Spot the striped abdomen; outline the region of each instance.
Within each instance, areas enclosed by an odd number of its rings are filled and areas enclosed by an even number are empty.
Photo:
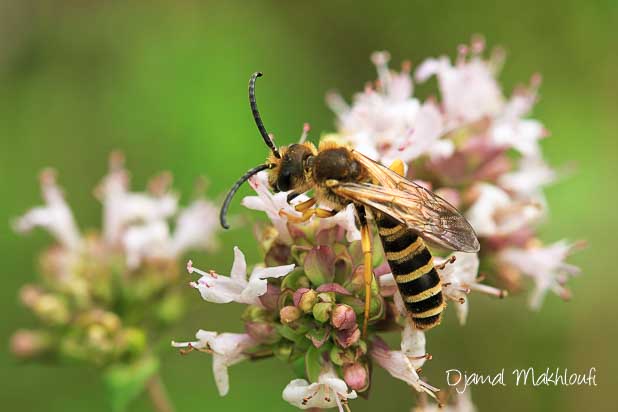
[[[441,280],[434,266],[432,256],[421,237],[405,226],[385,215],[376,213],[376,221],[386,257],[402,297],[415,325],[419,329],[429,329],[439,324],[445,304],[441,290]]]

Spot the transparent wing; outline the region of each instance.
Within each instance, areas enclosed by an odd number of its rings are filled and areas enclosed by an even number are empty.
[[[357,183],[339,182],[331,187],[335,193],[356,202],[361,203],[388,215],[411,228],[429,241],[449,249],[466,252],[477,252],[480,248],[476,235],[472,227],[456,208],[440,197],[430,191],[366,157],[354,150],[355,159],[367,168],[375,183]]]

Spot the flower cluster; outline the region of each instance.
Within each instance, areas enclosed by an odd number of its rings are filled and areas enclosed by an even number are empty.
[[[12,338],[12,350],[16,356],[25,359],[37,358],[72,359],[103,367],[118,364],[131,364],[150,354],[150,342],[163,326],[178,319],[182,313],[182,290],[178,286],[179,267],[178,260],[188,249],[212,249],[215,245],[214,235],[218,227],[215,206],[200,195],[187,207],[178,212],[178,197],[170,189],[170,174],[162,174],[152,179],[147,193],[129,191],[129,177],[121,154],[115,152],[110,159],[110,169],[95,192],[103,206],[103,223],[101,231],[80,232],[52,170],[45,170],[40,177],[44,205],[32,209],[14,221],[14,228],[19,232],[26,232],[36,227],[45,228],[58,241],[40,254],[40,282],[23,286],[20,295],[21,302],[36,316],[41,325],[38,329],[17,331]],[[176,215],[175,229],[171,232],[168,220]]]
[[[330,218],[314,219],[302,224],[291,223],[280,210],[297,213],[286,201],[286,193],[270,193],[266,172],[262,172],[249,181],[258,195],[243,198],[244,205],[267,213],[271,220],[269,224],[256,230],[265,255],[264,262],[254,266],[249,275],[245,257],[239,248],[234,248],[234,260],[229,276],[210,271],[198,270],[190,260],[187,266],[188,273],[201,275],[191,286],[198,290],[204,300],[215,303],[235,302],[248,305],[242,317],[245,325],[245,334],[221,333],[201,330],[196,333],[196,341],[171,343],[185,353],[196,350],[212,354],[215,379],[220,395],[226,395],[229,389],[228,367],[246,359],[273,356],[290,363],[298,374],[283,390],[283,399],[300,408],[347,408],[348,399],[356,398],[358,392],[366,392],[370,385],[370,363],[375,362],[395,377],[404,381],[419,391],[432,395],[437,389],[422,380],[417,372],[427,358],[423,332],[413,329],[397,306],[391,275],[386,271],[382,253],[376,253],[374,261],[379,280],[373,284],[370,314],[370,334],[361,336],[364,302],[363,258],[359,240],[360,234],[354,223],[354,209],[348,208]],[[391,350],[376,331],[402,330],[401,350]],[[301,196],[293,202],[306,200]]]
[[[566,279],[579,271],[564,261],[577,245],[563,241],[544,247],[534,230],[548,210],[541,190],[558,175],[542,159],[539,140],[548,134],[540,122],[526,117],[537,98],[539,77],[534,75],[529,86],[518,88],[510,98],[505,98],[496,79],[504,54],[499,51],[484,59],[484,41],[475,37],[470,46],[461,46],[454,64],[446,57],[424,61],[413,74],[420,83],[435,75],[441,95],[422,102],[413,96],[412,66],[405,62],[400,73],[388,69],[388,54],[382,51],[371,56],[380,78],[355,97],[351,107],[339,95],[329,94],[327,100],[338,116],[338,131],[329,137],[349,142],[351,146],[385,165],[399,158],[407,164],[407,177],[437,193],[461,210],[477,232],[482,247],[479,254],[456,253],[435,259],[445,297],[454,303],[460,323],[465,324],[469,310],[468,299],[472,291],[503,297],[524,287],[522,278],[533,279],[532,307],[538,308],[547,290],[567,298]],[[187,270],[201,277],[190,284],[209,302],[222,303],[235,302],[248,305],[242,317],[246,333],[234,334],[199,330],[195,341],[171,343],[185,353],[196,351],[212,354],[215,380],[221,396],[229,391],[228,368],[242,360],[273,356],[289,363],[297,376],[283,389],[283,399],[300,409],[327,408],[350,409],[347,402],[370,389],[372,368],[378,365],[417,391],[421,400],[439,391],[420,377],[420,369],[429,358],[424,332],[413,327],[377,238],[373,240],[374,252],[368,334],[362,335],[364,290],[362,254],[352,206],[329,218],[313,218],[304,223],[294,223],[287,217],[300,215],[293,206],[307,199],[303,194],[288,202],[286,193],[271,193],[265,171],[249,180],[257,195],[244,198],[242,203],[248,208],[265,212],[270,221],[255,232],[265,258],[247,274],[247,264],[241,250],[234,248],[234,262],[229,276],[196,269],[190,260]],[[468,396],[457,398],[448,408],[455,411],[475,410]],[[390,348],[380,334],[390,331],[401,332],[400,348]],[[434,410],[420,404],[416,410]]]
[[[537,237],[536,228],[548,213],[542,188],[556,180],[559,174],[544,161],[539,141],[549,134],[540,121],[527,117],[538,98],[539,74],[533,75],[528,85],[518,87],[509,98],[505,97],[496,78],[504,62],[504,51],[497,49],[484,58],[485,41],[476,35],[469,45],[460,45],[455,63],[445,56],[423,61],[413,73],[410,62],[403,63],[400,73],[388,69],[389,55],[385,52],[375,52],[371,58],[377,68],[378,80],[356,96],[351,107],[340,96],[331,93],[326,99],[338,117],[338,135],[353,144],[355,148],[372,158],[387,164],[395,159],[402,159],[408,166],[406,176],[431,189],[457,207],[474,227],[481,243],[481,266],[492,282],[512,292],[526,288],[524,278],[530,278],[534,288],[530,300],[530,307],[539,309],[548,290],[565,299],[571,295],[565,285],[569,277],[578,273],[578,268],[565,263],[565,259],[582,244],[562,241],[546,246]],[[423,102],[413,96],[414,81],[421,83],[436,77],[440,97],[431,97]],[[460,308],[460,318],[463,324],[467,308]]]

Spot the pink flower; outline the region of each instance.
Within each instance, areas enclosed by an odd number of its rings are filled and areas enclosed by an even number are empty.
[[[410,66],[406,63],[400,73],[391,72],[387,65],[390,56],[385,52],[377,52],[372,55],[372,60],[376,66],[379,78],[376,89],[368,88],[362,93],[357,94],[351,107],[346,104],[340,96],[331,94],[326,98],[328,103],[338,116],[339,135],[353,144],[354,148],[369,157],[387,164],[398,158],[406,162],[426,154],[430,156],[448,156],[453,152],[453,145],[449,140],[440,140],[444,132],[444,123],[440,112],[431,102],[422,104],[412,96],[413,86],[409,72]]]
[[[417,68],[415,76],[418,81],[423,82],[433,75],[437,77],[441,95],[447,120],[447,127],[452,128],[479,120],[483,117],[497,115],[502,109],[504,101],[500,87],[495,78],[495,70],[500,56],[496,55],[488,60],[483,60],[481,56],[484,48],[477,42],[471,49],[467,46],[460,46],[458,58],[454,66],[445,55],[437,59],[429,59],[425,61]]]

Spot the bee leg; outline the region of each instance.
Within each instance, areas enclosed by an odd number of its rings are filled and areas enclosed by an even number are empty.
[[[304,212],[310,208],[316,203],[316,199],[315,198],[311,198],[295,206],[295,210],[299,212]]]
[[[289,222],[296,223],[300,223],[308,221],[313,215],[317,216],[321,218],[325,218],[334,216],[338,212],[320,208],[316,208],[312,209],[305,210],[301,216],[293,215],[283,210],[279,210],[279,215],[287,218]]]
[[[402,176],[406,175],[405,174],[405,167],[404,162],[400,159],[395,159],[389,167],[392,170],[398,174]]]
[[[365,291],[364,314],[362,332],[362,336],[366,338],[371,300],[371,286],[373,278],[373,261],[372,256],[371,233],[365,216],[364,209],[357,208],[357,213],[359,218],[361,229],[361,247],[364,259],[364,279]]]

